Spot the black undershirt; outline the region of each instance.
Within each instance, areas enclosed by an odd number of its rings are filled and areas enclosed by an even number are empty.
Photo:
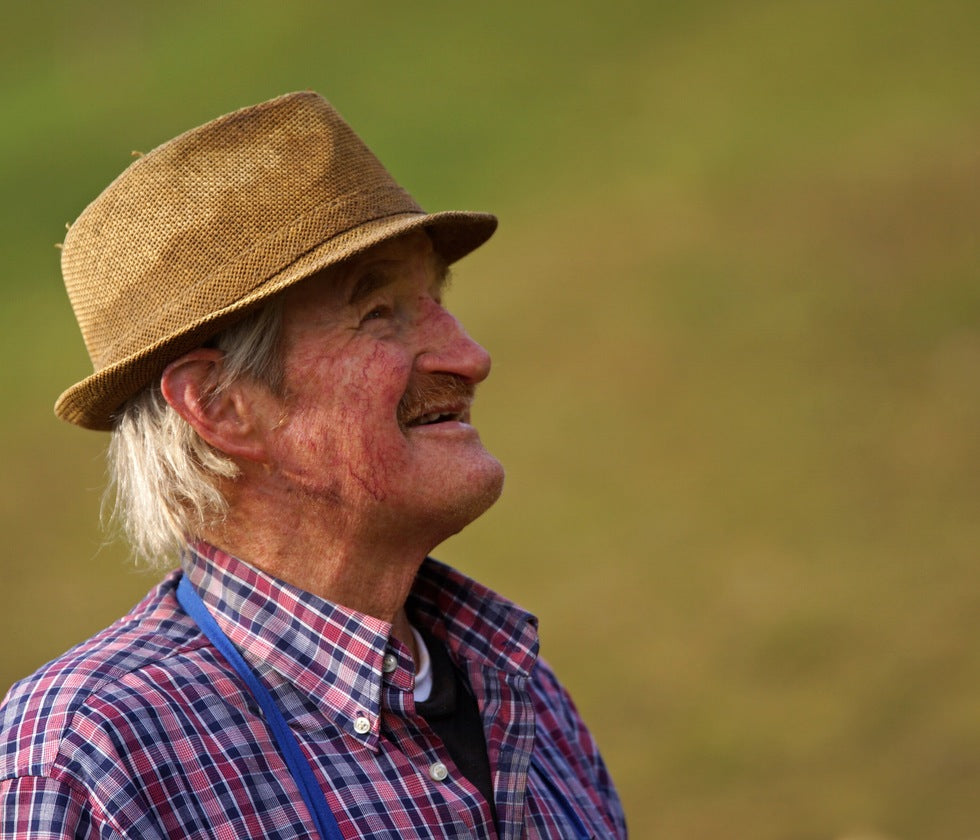
[[[455,666],[443,644],[426,632],[420,631],[429,653],[432,672],[432,689],[428,700],[415,703],[416,709],[438,736],[459,770],[480,792],[488,803],[495,823],[496,817],[492,780],[482,721],[477,703],[465,674]]]

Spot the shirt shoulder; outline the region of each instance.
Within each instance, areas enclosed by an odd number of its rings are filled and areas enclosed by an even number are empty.
[[[177,577],[176,573],[168,576],[125,616],[91,638],[67,651],[12,687],[0,707],[0,779],[26,775],[46,775],[54,763],[69,732],[76,728],[75,718],[96,708],[125,702],[126,696],[134,696],[133,683],[145,682],[147,673],[202,645],[204,640],[193,623],[180,608],[173,593]]]

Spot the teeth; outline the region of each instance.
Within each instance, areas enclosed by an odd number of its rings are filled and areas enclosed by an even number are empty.
[[[434,412],[429,414],[421,415],[412,425],[425,425],[435,423],[444,420],[449,419],[455,415],[445,412]]]

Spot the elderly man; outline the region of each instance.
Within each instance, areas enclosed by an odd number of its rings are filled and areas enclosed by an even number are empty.
[[[126,617],[11,689],[2,709],[2,837],[28,838],[602,838],[626,836],[621,807],[595,744],[554,675],[538,657],[535,620],[515,605],[427,556],[434,547],[484,512],[499,497],[504,475],[469,421],[475,386],[489,374],[491,359],[442,305],[448,266],[490,238],[497,221],[486,213],[423,213],[324,99],[300,92],[236,112],[179,136],[136,161],[84,211],[65,237],[63,275],[96,372],[61,395],[55,412],[85,428],[108,430],[118,515],[141,555],[157,558],[181,554],[181,566]]]

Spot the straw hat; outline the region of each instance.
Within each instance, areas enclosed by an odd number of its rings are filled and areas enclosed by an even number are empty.
[[[313,92],[299,92],[231,113],[174,138],[134,162],[86,209],[68,231],[62,249],[62,273],[95,373],[65,391],[54,406],[58,417],[89,429],[111,430],[118,407],[159,377],[166,365],[244,315],[253,306],[315,272],[407,231],[425,228],[440,253],[451,263],[488,240],[497,225],[494,215],[453,211],[427,215],[388,172],[327,101]]]

